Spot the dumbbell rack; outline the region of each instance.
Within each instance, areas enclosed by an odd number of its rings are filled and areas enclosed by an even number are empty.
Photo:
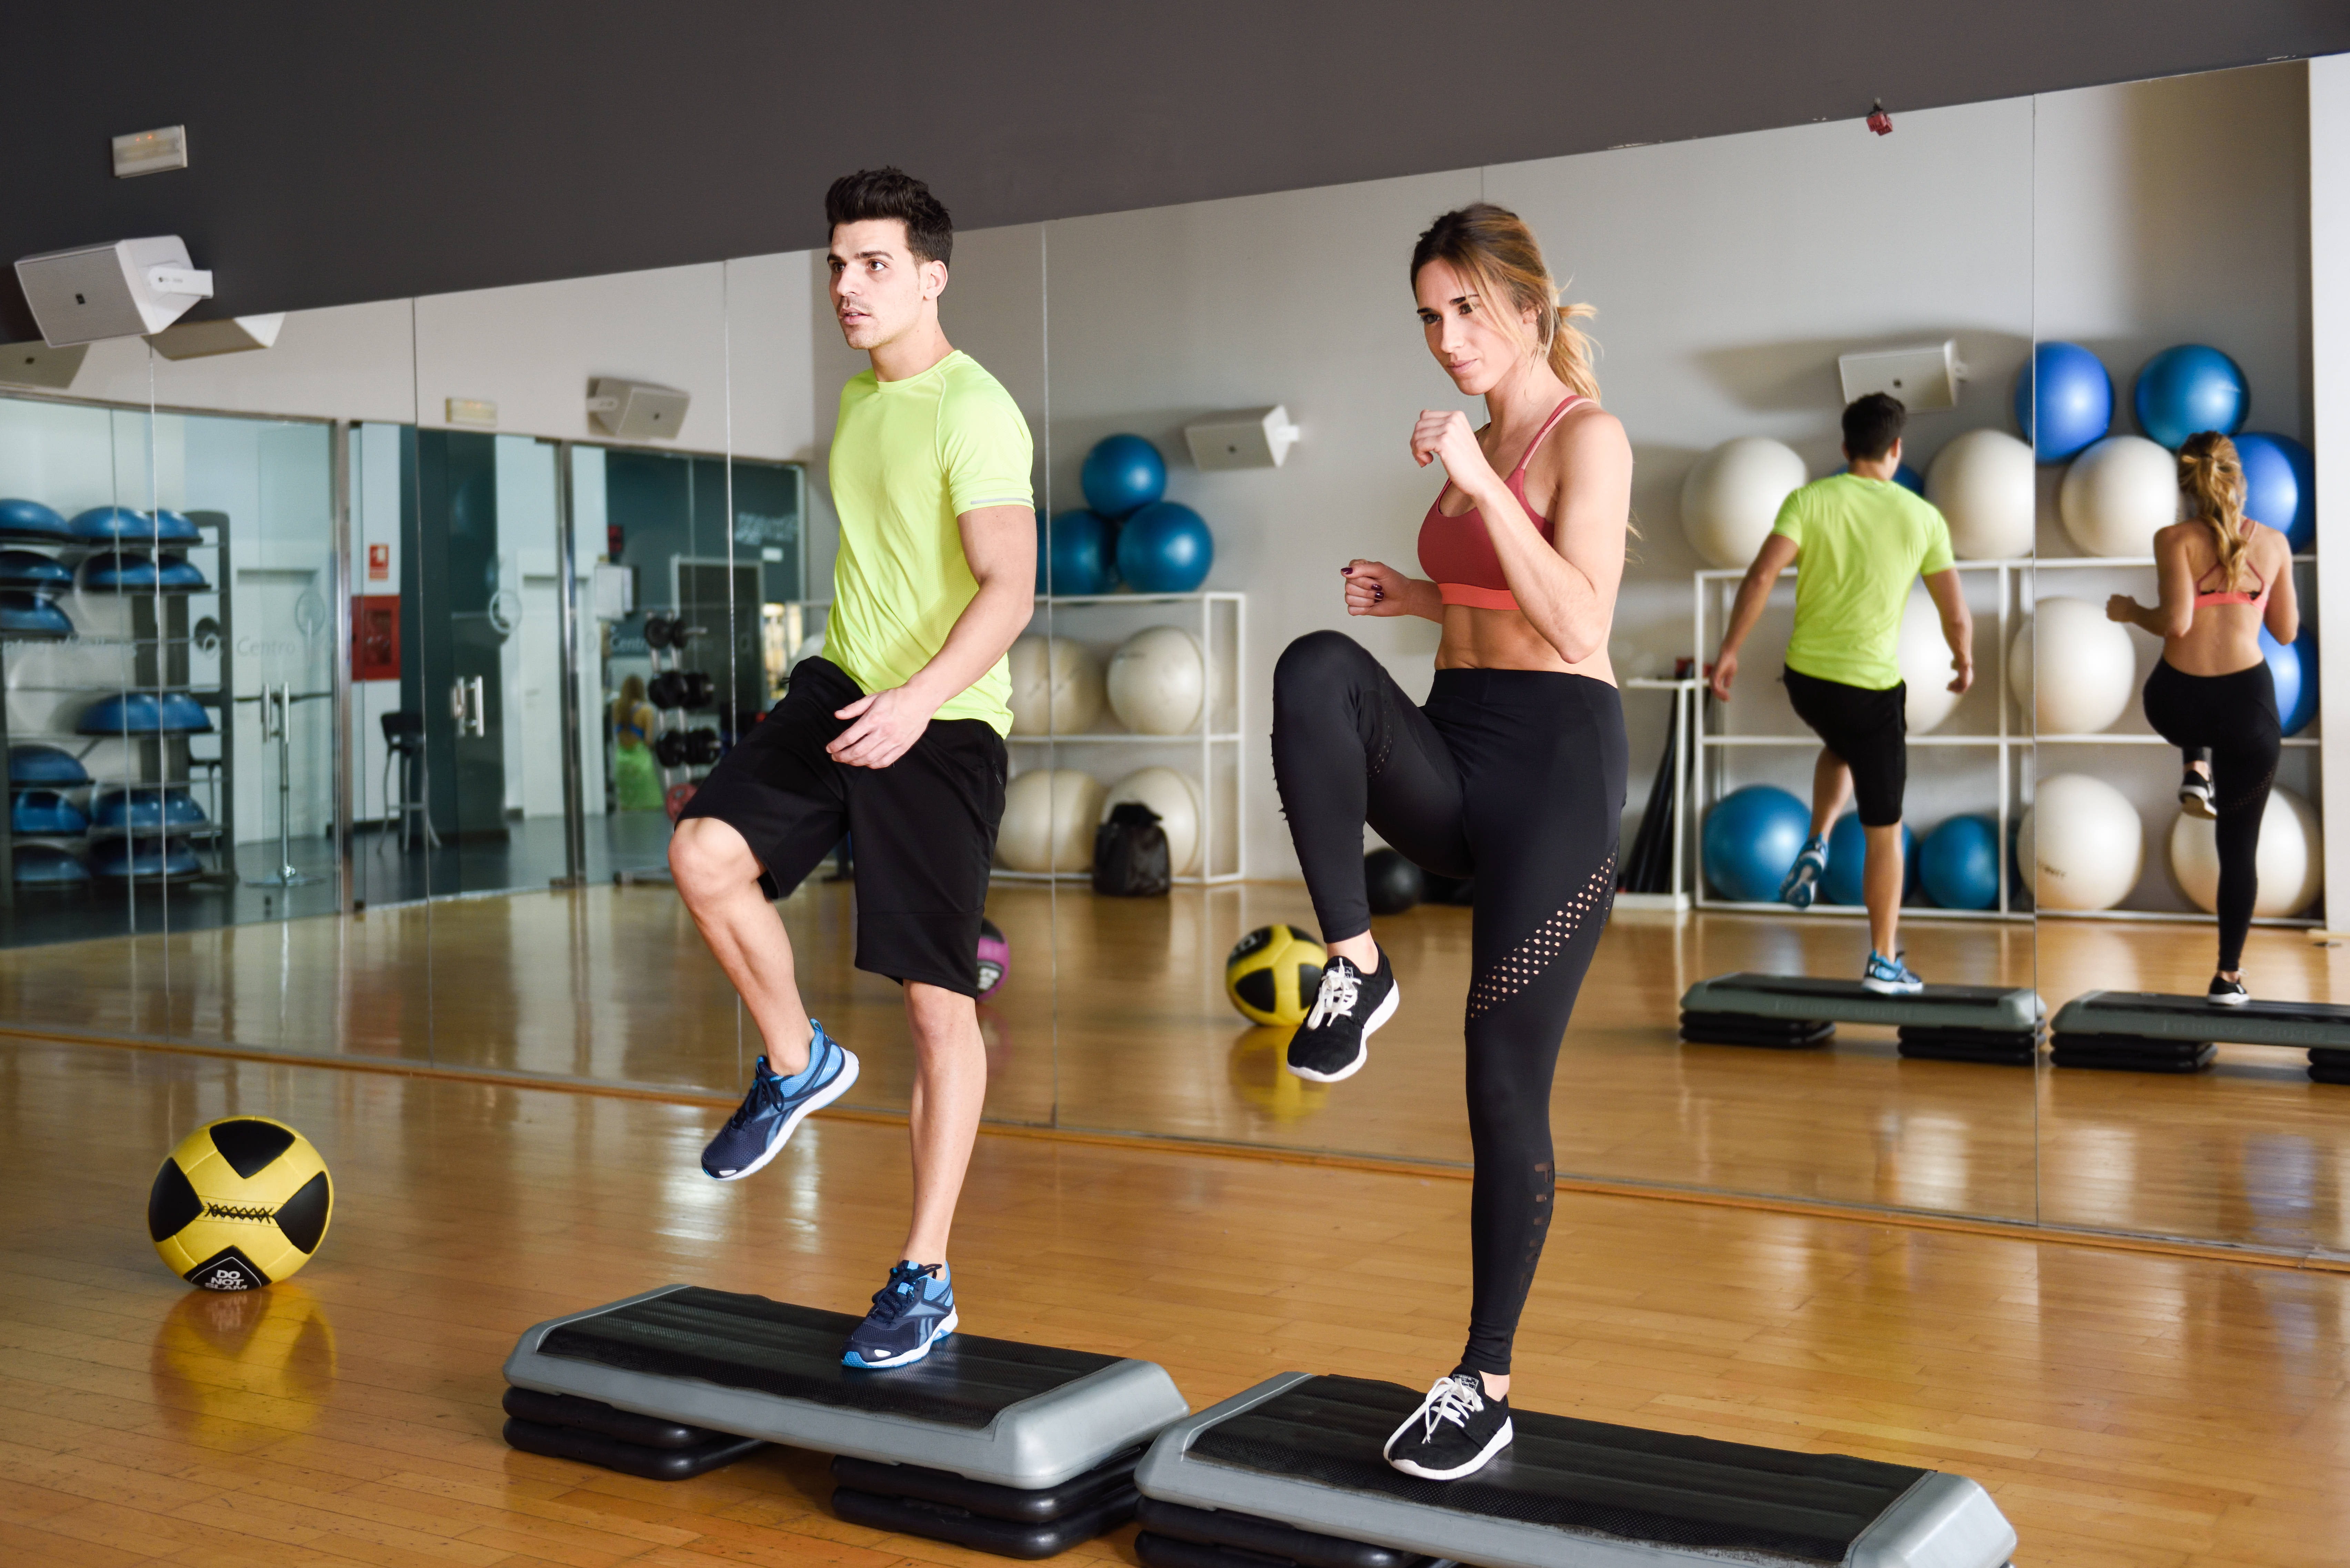
[[[663,741],[671,736],[681,738],[691,733],[685,710],[663,705],[653,696],[653,688],[664,675],[681,674],[683,649],[702,628],[681,624],[681,618],[648,614],[645,619],[645,642],[652,668],[652,680],[648,681],[647,701],[655,711],[655,724],[645,743],[652,754],[664,798],[676,784],[696,782],[695,774],[711,764],[686,761],[673,766],[663,759]],[[616,871],[615,885],[667,884],[674,881],[666,865]]]

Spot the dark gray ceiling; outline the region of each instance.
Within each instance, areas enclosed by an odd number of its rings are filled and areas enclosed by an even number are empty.
[[[9,17],[10,88],[0,96],[0,260],[89,241],[176,232],[220,281],[207,316],[276,310],[691,263],[820,244],[820,192],[839,171],[894,161],[929,179],[967,228],[1402,174],[1864,115],[1877,97],[1894,111],[2350,49],[2350,5],[2334,0],[1958,0],[1868,5],[1814,0],[1552,1],[1128,4],[1126,0],[920,0],[827,7],[756,0],[255,3],[179,12],[31,5]],[[109,177],[109,137],[174,122],[190,128],[191,169],[120,182]],[[0,287],[0,331],[33,336],[14,284]]]

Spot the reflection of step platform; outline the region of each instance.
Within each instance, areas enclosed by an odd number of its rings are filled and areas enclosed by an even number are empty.
[[[1513,1412],[1514,1443],[1475,1476],[1443,1483],[1402,1475],[1380,1457],[1386,1438],[1419,1404],[1418,1392],[1383,1382],[1285,1373],[1165,1430],[1136,1474],[1152,1511],[1137,1546],[1159,1568],[1235,1568],[1284,1556],[1316,1568],[1406,1568],[1420,1556],[1459,1560],[1492,1568],[1649,1568],[1676,1563],[1819,1568],[1842,1563],[1880,1568],[2000,1568],[2018,1539],[1986,1491],[1965,1477],[1843,1456],[1805,1454],[1522,1411]],[[1273,1543],[1289,1538],[1260,1532],[1267,1523],[1304,1535],[1306,1549],[1290,1552]]]
[[[880,1372],[847,1368],[839,1356],[858,1317],[751,1296],[675,1285],[536,1325],[524,1333],[504,1368],[514,1397],[507,1437],[516,1447],[668,1480],[700,1473],[771,1441],[846,1457],[836,1469],[839,1512],[858,1522],[1019,1556],[1045,1556],[1123,1522],[1135,1506],[1130,1472],[1140,1447],[1189,1407],[1164,1369],[1148,1362],[955,1334],[917,1364]]]
[[[2043,1008],[2032,989],[1929,984],[1916,996],[1890,996],[1870,992],[1859,981],[1736,972],[1697,982],[1681,999],[1680,1038],[1686,1043],[1795,1049],[1831,1044],[1836,1022],[1886,1025],[1898,1028],[1900,1053],[1904,1057],[2025,1065],[2033,1064],[2042,1036]]]
[[[2234,1006],[2217,1004],[2199,995],[2092,991],[2065,1002],[2054,1017],[2053,1055],[2056,1065],[2189,1074],[2211,1064],[2217,1043],[2307,1050],[2312,1080],[2350,1085],[2350,1007],[2300,1002],[2252,1002]]]

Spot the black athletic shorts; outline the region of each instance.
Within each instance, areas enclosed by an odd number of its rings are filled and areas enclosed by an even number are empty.
[[[1906,781],[1906,681],[1885,690],[1870,690],[1814,677],[1787,667],[1783,676],[1795,713],[1818,734],[1825,745],[1850,766],[1860,823],[1866,827],[1890,826],[1901,821]]]
[[[743,836],[763,867],[762,888],[771,899],[802,881],[847,834],[853,837],[857,922],[856,967],[899,981],[917,981],[977,997],[977,947],[995,840],[1003,808],[1007,765],[1003,742],[990,725],[979,720],[934,720],[907,753],[885,769],[839,764],[824,748],[850,723],[833,715],[864,693],[844,671],[819,657],[797,664],[784,699],[744,735],[702,784],[679,819],[708,817],[725,822]]]

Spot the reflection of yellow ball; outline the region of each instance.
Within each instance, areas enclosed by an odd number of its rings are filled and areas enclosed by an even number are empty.
[[[269,1290],[226,1293],[201,1290],[181,1298],[166,1315],[155,1336],[151,1364],[158,1396],[154,1405],[167,1422],[184,1431],[199,1431],[217,1421],[259,1422],[280,1429],[299,1430],[308,1427],[324,1408],[337,1375],[335,1334],[322,1307],[301,1285],[288,1285]]]
[[[1228,995],[1240,1012],[1259,1024],[1294,1026],[1303,1022],[1313,1002],[1327,956],[1323,948],[1305,934],[1284,924],[1259,928],[1243,938],[1229,954],[1224,974]]]
[[[320,1244],[330,1220],[333,1199],[330,1179],[316,1149],[296,1130],[264,1117],[238,1116],[215,1121],[187,1136],[162,1165],[151,1192],[149,1217],[151,1237],[166,1263],[184,1279],[207,1290],[244,1291],[285,1279],[301,1268]]]

